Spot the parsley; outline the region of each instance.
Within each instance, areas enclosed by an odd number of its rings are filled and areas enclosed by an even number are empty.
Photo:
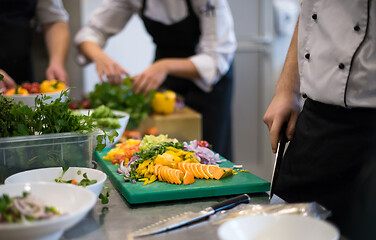
[[[100,107],[101,105],[105,105],[111,109],[123,111],[129,113],[130,117],[127,127],[130,129],[134,129],[138,127],[141,121],[147,118],[151,110],[152,110],[151,101],[156,91],[151,91],[148,95],[140,94],[136,94],[132,92],[132,79],[128,77],[123,80],[123,85],[113,85],[107,82],[104,82],[100,84],[96,84],[94,91],[90,93],[89,97],[91,105],[94,108]]]

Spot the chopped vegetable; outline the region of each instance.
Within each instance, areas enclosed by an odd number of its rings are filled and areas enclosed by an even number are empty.
[[[10,197],[6,194],[3,194],[0,198],[0,223],[14,223],[35,221],[39,220],[48,219],[61,214],[57,211],[55,207],[50,206],[46,206],[43,201],[31,195],[26,192],[24,192],[22,196],[16,197]]]

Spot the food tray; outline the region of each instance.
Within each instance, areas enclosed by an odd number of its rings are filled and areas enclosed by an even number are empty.
[[[247,193],[253,193],[269,191],[270,186],[269,182],[249,172],[240,172],[236,175],[233,175],[220,180],[208,179],[209,180],[199,179],[195,179],[195,183],[188,185],[179,185],[156,181],[150,184],[144,185],[142,181],[135,184],[131,182],[125,182],[123,177],[117,173],[118,165],[115,165],[110,162],[103,159],[112,148],[106,148],[101,152],[94,152],[95,159],[100,167],[108,176],[108,177],[114,186],[130,204],[136,204],[154,202],[194,198],[208,197],[228,195]],[[234,164],[227,160],[219,164],[222,167],[232,167]]]

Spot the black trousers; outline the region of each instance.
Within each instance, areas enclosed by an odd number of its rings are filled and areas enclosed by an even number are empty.
[[[336,106],[330,105],[307,99],[297,121],[295,135],[288,148],[283,159],[276,188],[276,194],[288,202],[307,202],[316,201],[332,212],[332,216],[328,219],[338,226],[344,236],[352,234],[353,223],[364,220],[362,216],[367,212],[375,210],[375,204],[370,204],[369,209],[362,209],[363,213],[358,211],[359,219],[354,220],[354,213],[361,196],[369,201],[371,198],[375,199],[376,186],[364,186],[364,179],[374,179],[376,168],[370,166],[375,166],[376,158],[376,109],[358,108],[348,109]]]

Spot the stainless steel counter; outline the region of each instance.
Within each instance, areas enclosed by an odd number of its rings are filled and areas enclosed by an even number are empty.
[[[84,240],[129,239],[129,233],[145,226],[156,222],[165,218],[177,215],[186,211],[199,211],[207,207],[224,200],[230,197],[218,197],[195,199],[184,200],[156,203],[133,205],[129,205],[125,199],[120,195],[108,180],[104,184],[111,189],[109,203],[104,205],[98,200],[94,208],[82,222],[65,232],[61,240],[79,239]],[[138,238],[145,240],[151,239],[155,240],[162,239],[177,239],[181,240],[202,239],[209,239],[213,240],[218,239],[217,232],[218,226],[212,224],[204,221],[198,224],[182,228],[165,233],[148,237]],[[268,196],[265,192],[260,194],[251,194],[251,203],[256,204],[269,204]]]
[[[61,240],[113,240],[118,239],[131,240],[130,233],[145,226],[166,218],[188,211],[199,211],[218,202],[225,200],[232,196],[194,199],[165,202],[134,205],[129,205],[126,200],[121,196],[108,179],[105,184],[111,189],[109,203],[104,205],[98,200],[96,205],[86,218],[77,225],[65,232]],[[142,240],[177,240],[207,239],[214,240],[219,239],[217,232],[219,226],[212,222],[204,221],[197,224],[177,229],[169,232],[142,238],[135,238]],[[283,201],[275,195],[270,203],[267,192],[266,193],[250,194],[251,198],[251,204],[283,203]],[[347,240],[342,236],[340,240]]]

